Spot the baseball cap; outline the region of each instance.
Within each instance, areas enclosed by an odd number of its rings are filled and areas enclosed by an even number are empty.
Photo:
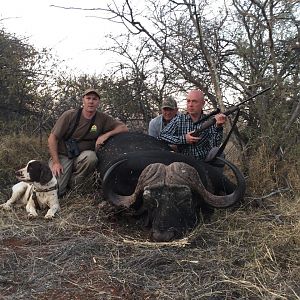
[[[95,94],[100,98],[100,93],[95,89],[91,88],[86,90],[85,90],[82,96],[83,97],[86,95],[90,93],[94,93]]]
[[[177,103],[175,99],[171,96],[166,97],[162,102],[162,104],[161,108],[169,108],[173,109],[177,108]]]

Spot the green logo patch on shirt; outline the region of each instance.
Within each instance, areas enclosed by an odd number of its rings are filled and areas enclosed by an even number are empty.
[[[91,128],[90,132],[96,132],[97,130],[97,126],[95,125],[94,124]]]

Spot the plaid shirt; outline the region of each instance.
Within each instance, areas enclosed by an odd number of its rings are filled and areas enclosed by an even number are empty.
[[[193,122],[189,114],[181,114],[173,118],[169,124],[165,127],[164,127],[159,136],[159,139],[163,140],[171,144],[177,145],[178,151],[179,152],[186,155],[193,156],[200,160],[204,160],[210,150],[214,147],[220,146],[223,136],[223,127],[217,127],[214,125],[208,128],[201,133],[199,142],[195,144],[187,144],[185,136],[187,133],[195,130],[201,128],[202,124],[201,119],[206,115],[201,115],[200,122],[194,123]]]

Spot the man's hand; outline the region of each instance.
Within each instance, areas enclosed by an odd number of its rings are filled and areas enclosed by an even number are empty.
[[[97,150],[104,145],[105,141],[111,136],[107,133],[105,134],[104,134],[98,137],[96,141],[95,146],[96,150]]]
[[[95,149],[96,151],[101,147],[103,146],[106,140],[110,138],[110,137],[122,132],[128,132],[128,128],[125,124],[121,123],[118,125],[112,130],[98,137],[95,144]]]
[[[53,174],[57,177],[63,173],[63,166],[58,162],[56,163],[52,163],[51,169]]]
[[[217,127],[221,127],[223,126],[225,122],[227,117],[223,114],[221,113],[216,115],[215,114],[216,126]]]
[[[195,132],[196,131],[191,131],[193,132],[188,132],[185,137],[186,139],[187,144],[193,144],[197,143],[200,139],[200,137],[195,137],[191,135],[191,134]]]

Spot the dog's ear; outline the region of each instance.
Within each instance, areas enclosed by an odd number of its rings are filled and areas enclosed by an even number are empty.
[[[53,175],[49,166],[43,163],[41,165],[40,179],[40,183],[41,185],[45,185],[47,183],[52,179]]]

